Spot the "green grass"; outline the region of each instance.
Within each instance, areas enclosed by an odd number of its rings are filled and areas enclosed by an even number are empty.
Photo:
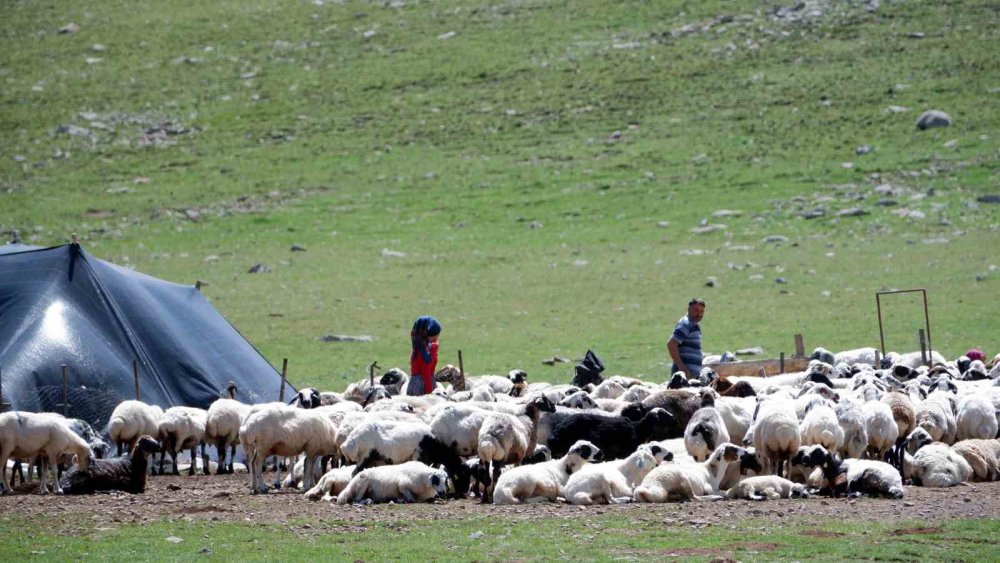
[[[787,524],[747,520],[724,526],[696,527],[664,523],[654,518],[631,518],[620,515],[591,516],[584,519],[542,517],[518,521],[499,521],[495,518],[412,520],[381,522],[329,520],[278,525],[205,522],[163,522],[93,530],[67,529],[64,523],[52,522],[54,531],[42,531],[34,524],[26,535],[22,528],[26,523],[14,517],[0,518],[0,529],[8,539],[5,546],[7,557],[53,556],[60,558],[187,560],[196,557],[208,560],[272,560],[277,556],[284,560],[376,560],[391,557],[406,560],[451,560],[572,559],[599,560],[677,557],[689,560],[726,556],[736,559],[803,559],[842,560],[872,559],[915,560],[991,560],[1000,529],[994,520],[952,520],[932,525],[916,521],[893,524],[829,521]]]
[[[88,252],[182,284],[206,281],[205,294],[276,366],[289,357],[292,382],[337,389],[363,376],[369,362],[406,366],[409,325],[418,314],[433,313],[443,321],[442,361],[456,362],[459,348],[471,373],[527,369],[532,380],[566,380],[570,366],[543,367],[539,360],[556,355],[577,358],[592,346],[612,372],[664,378],[669,368],[665,340],[692,294],[709,300],[703,332],[709,352],[762,345],[768,358],[793,351],[793,334],[804,333],[807,345],[839,349],[880,344],[874,294],[885,289],[922,287],[929,291],[932,344],[950,357],[977,345],[991,354],[1000,350],[1000,323],[993,307],[1000,277],[1000,206],[974,203],[978,196],[997,192],[1000,66],[995,6],[985,1],[884,3],[874,14],[853,3],[830,1],[826,16],[807,24],[778,23],[767,15],[781,3],[600,1],[408,2],[396,9],[382,2],[103,2],[76,5],[59,2],[10,2],[0,34],[0,230],[18,229],[33,244],[58,245],[77,231]],[[886,347],[903,351],[917,349],[916,331],[924,325],[922,303],[901,295],[886,305]],[[919,133],[913,125],[920,111],[948,110],[956,124]],[[168,121],[183,130],[163,146],[140,146],[144,133]],[[670,32],[724,14],[738,16],[698,34]],[[330,333],[373,335],[371,344],[320,343]],[[896,208],[876,206],[881,183],[900,189]],[[723,232],[691,234],[701,220],[727,225]],[[80,138],[56,130],[71,123],[94,133]],[[838,210],[858,206],[871,213],[862,217],[835,217]],[[825,206],[828,215],[807,221],[800,212]],[[923,220],[894,215],[900,207],[923,212]],[[71,20],[82,27],[75,35],[55,32]],[[787,245],[761,242],[773,233],[790,237]],[[268,274],[246,274],[258,261],[273,268]],[[712,218],[719,209],[742,210],[738,217]],[[860,157],[854,148],[865,143],[876,150]],[[79,113],[94,112],[105,130]]]

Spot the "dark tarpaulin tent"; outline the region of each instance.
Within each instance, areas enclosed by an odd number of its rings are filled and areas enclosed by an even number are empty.
[[[12,410],[63,412],[63,364],[67,364],[68,416],[86,420],[102,432],[115,405],[121,401],[136,398],[132,362],[138,360],[141,401],[166,407],[181,405],[207,408],[232,380],[238,388],[237,399],[249,404],[277,400],[281,377],[270,363],[193,287],[174,284],[97,259],[75,244],[44,248],[14,243],[0,246],[0,375],[3,397]]]

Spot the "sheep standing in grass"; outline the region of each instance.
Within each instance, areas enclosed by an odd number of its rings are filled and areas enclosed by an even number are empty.
[[[429,501],[438,496],[444,496],[447,492],[447,475],[444,471],[430,467],[418,461],[412,461],[400,465],[373,467],[356,474],[337,498],[337,504],[343,505],[365,501],[378,503],[391,501],[408,503]]]
[[[718,446],[706,462],[698,463],[664,464],[657,467],[646,476],[640,485],[636,487],[633,496],[635,502],[655,503],[717,499],[719,494],[719,485],[729,465],[738,462],[745,449],[730,443],[726,443]]]
[[[47,463],[55,494],[62,494],[62,489],[56,474],[59,455],[66,453],[76,454],[79,471],[88,471],[93,458],[93,453],[86,441],[71,430],[64,417],[50,413],[33,413],[17,411],[0,414],[0,479],[0,493],[12,492],[6,469],[8,459],[13,458],[33,459],[37,455],[43,455],[43,461]],[[49,493],[44,474],[40,480],[39,493],[44,494]]]
[[[159,431],[159,421],[163,414],[163,410],[159,406],[151,405],[135,400],[126,400],[117,405],[110,416],[108,427],[108,433],[113,443],[117,448],[117,455],[120,456],[125,452],[133,451],[136,441],[143,435],[157,436]]]
[[[899,431],[890,406],[878,400],[874,400],[863,403],[862,408],[864,413],[869,440],[867,450],[869,459],[881,461],[885,460],[890,449],[894,448],[899,435]]]
[[[172,407],[166,410],[160,420],[158,434],[162,447],[159,466],[159,473],[163,474],[164,459],[167,452],[171,455],[174,475],[179,475],[177,460],[177,451],[190,448],[191,454],[191,465],[189,469],[189,475],[195,475],[196,459],[196,446],[201,445],[204,474],[209,474],[209,462],[207,453],[205,449],[205,431],[207,420],[207,411],[190,407]]]
[[[567,454],[561,458],[533,465],[515,467],[503,473],[497,478],[493,502],[497,504],[518,504],[526,502],[555,501],[560,493],[561,487],[565,485],[572,474],[576,472],[588,462],[601,461],[603,456],[599,449],[591,443],[581,440],[572,446]]]
[[[622,460],[588,464],[570,476],[568,481],[562,488],[561,496],[568,502],[577,505],[631,503],[634,488],[659,462],[673,460],[672,454],[657,444],[642,444],[633,454]]]
[[[729,489],[726,494],[726,499],[742,499],[759,501],[794,498],[809,498],[805,485],[775,476],[770,475],[750,477],[742,480]]]
[[[138,440],[129,457],[106,460],[100,459],[92,461],[88,471],[82,471],[75,467],[71,468],[61,479],[61,484],[64,494],[92,494],[99,491],[119,490],[133,494],[140,494],[145,492],[148,470],[148,457],[161,450],[159,445],[151,436],[145,435]]]

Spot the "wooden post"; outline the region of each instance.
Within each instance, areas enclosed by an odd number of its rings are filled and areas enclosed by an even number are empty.
[[[279,401],[284,402],[287,372],[288,359],[283,357],[283,361],[281,375],[281,382],[279,392]]]
[[[784,352],[781,352],[779,356],[779,373],[785,373],[785,356]]]
[[[460,374],[462,378],[462,381],[465,381],[465,379],[463,359],[462,351],[458,349],[458,357]]]
[[[63,404],[62,402],[63,414],[64,416],[68,416],[68,386],[67,371],[68,367],[67,364],[61,364],[63,381]]]
[[[918,329],[918,337],[920,345],[921,355],[921,360],[923,365],[929,365],[929,358],[927,352],[927,342],[925,333],[924,329]]]
[[[135,389],[135,397],[136,401],[140,401],[140,388],[139,379],[138,364],[137,359],[134,358],[132,364],[134,381]]]
[[[805,356],[805,350],[803,338],[801,334],[797,334],[794,336],[795,344],[795,355],[801,357]]]

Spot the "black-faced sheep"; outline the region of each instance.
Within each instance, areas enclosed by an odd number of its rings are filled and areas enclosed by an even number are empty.
[[[821,467],[825,484],[824,488],[834,497],[845,495],[852,496],[866,495],[880,497],[901,498],[905,495],[900,474],[896,468],[882,461],[852,459],[842,460],[838,454],[829,452],[821,446],[811,446],[811,450],[797,454],[794,462],[809,467]]]
[[[588,462],[601,461],[603,456],[599,449],[591,443],[581,440],[572,446],[564,457],[533,465],[515,467],[500,475],[496,482],[493,504],[518,504],[526,502],[556,501],[562,486],[566,484],[570,476]]]
[[[572,474],[562,489],[561,495],[568,503],[577,505],[631,503],[634,488],[660,461],[672,461],[673,455],[657,444],[644,444],[625,459],[584,465],[579,471]]]
[[[121,490],[135,495],[145,492],[148,469],[148,456],[160,451],[160,446],[151,436],[145,435],[138,440],[129,457],[106,460],[101,459],[92,461],[88,471],[82,471],[75,467],[68,470],[61,480],[62,490],[67,494],[92,494],[99,491]]]
[[[729,465],[738,462],[745,449],[730,443],[720,444],[706,462],[698,463],[663,464],[653,469],[635,489],[633,496],[635,502],[657,503],[696,500],[713,500],[719,498],[719,485]]]

